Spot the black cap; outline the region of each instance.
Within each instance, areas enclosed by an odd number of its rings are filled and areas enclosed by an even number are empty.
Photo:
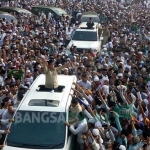
[[[53,43],[57,43],[59,41],[55,39],[54,38]]]
[[[6,70],[1,70],[0,74],[1,72],[1,74],[5,74],[6,72]]]
[[[54,59],[52,57],[48,62],[48,64],[50,64],[54,62]]]

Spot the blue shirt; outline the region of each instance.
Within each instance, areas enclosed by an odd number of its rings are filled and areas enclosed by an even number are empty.
[[[130,145],[128,150],[137,150],[137,149],[142,147],[144,144],[142,141],[140,142],[135,145]]]
[[[118,135],[117,140],[118,143],[125,146],[126,148],[127,146],[127,138],[125,136],[124,140],[119,136],[121,135]]]

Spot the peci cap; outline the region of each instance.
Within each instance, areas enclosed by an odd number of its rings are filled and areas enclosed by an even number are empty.
[[[94,136],[96,136],[100,135],[99,130],[97,129],[93,129],[92,132]]]
[[[49,59],[48,64],[54,63],[55,59],[54,61],[54,58],[50,58],[50,61]]]

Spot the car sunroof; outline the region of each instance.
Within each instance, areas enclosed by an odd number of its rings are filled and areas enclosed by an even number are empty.
[[[57,89],[54,89],[46,88],[45,85],[39,85],[36,91],[41,92],[51,92],[52,91],[60,93],[63,92],[63,91],[65,87],[66,86],[59,85]]]

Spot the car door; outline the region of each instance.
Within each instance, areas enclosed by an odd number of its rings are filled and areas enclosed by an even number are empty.
[[[66,150],[75,150],[75,140],[76,142],[75,137],[68,129],[69,132],[68,133],[67,143],[65,149]]]

